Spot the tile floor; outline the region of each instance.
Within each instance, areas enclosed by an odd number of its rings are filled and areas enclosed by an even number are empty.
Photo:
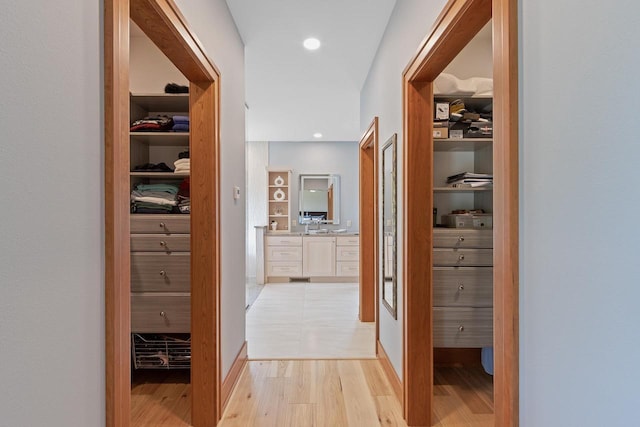
[[[325,359],[375,358],[375,323],[363,323],[358,320],[358,283],[297,283],[267,284],[247,312],[246,321],[246,332],[248,343],[248,357],[254,359]]]

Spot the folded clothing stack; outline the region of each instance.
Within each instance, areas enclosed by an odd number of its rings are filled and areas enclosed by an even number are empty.
[[[173,121],[172,131],[183,132],[188,132],[189,130],[189,116],[176,115],[172,117]]]
[[[134,132],[136,131],[140,132],[147,131],[168,131],[173,129],[174,123],[173,119],[165,115],[158,115],[156,116],[148,116],[142,119],[134,121],[130,127],[130,131]]]
[[[174,163],[175,168],[174,172],[177,173],[186,174],[190,173],[190,159],[188,158],[183,158],[176,160]]]
[[[178,193],[178,209],[180,213],[190,214],[190,182],[189,178],[185,178],[180,185]]]
[[[134,166],[133,172],[139,171],[137,172],[173,172],[173,170],[163,162],[157,164],[149,163]]]
[[[131,212],[140,213],[159,213],[161,214],[172,213],[178,204],[177,196],[179,189],[177,185],[167,184],[138,184],[135,189],[131,192]]]

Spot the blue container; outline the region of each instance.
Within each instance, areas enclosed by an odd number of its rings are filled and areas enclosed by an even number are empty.
[[[484,371],[490,375],[494,375],[494,354],[493,347],[483,347],[481,350],[481,361]]]

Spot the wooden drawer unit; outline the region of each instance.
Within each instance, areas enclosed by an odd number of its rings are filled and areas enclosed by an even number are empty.
[[[266,251],[266,261],[295,261],[302,262],[302,246],[267,246]]]
[[[186,333],[190,332],[190,296],[186,294],[155,295],[151,294],[131,294],[131,331],[135,333]]]
[[[267,274],[266,272],[266,276],[277,277],[301,277],[302,273],[302,262],[278,261],[270,261],[266,263]]]
[[[131,252],[141,251],[148,252],[186,252],[190,251],[190,235],[165,235],[143,234],[131,234]]]
[[[302,246],[302,236],[275,236],[267,235],[266,238],[266,246]]]
[[[359,276],[359,262],[355,261],[336,261],[336,276],[355,277]]]
[[[493,308],[446,307],[434,307],[433,312],[433,347],[465,348],[488,347],[493,346]]]
[[[336,261],[359,261],[359,246],[336,246]]]
[[[337,246],[359,246],[359,236],[338,236],[336,242]]]
[[[131,254],[131,292],[190,292],[190,253],[186,252],[163,253],[147,252],[135,252]]]
[[[158,215],[132,214],[131,217],[130,228],[131,226],[130,234],[186,234],[190,233],[190,215]]]
[[[433,266],[492,266],[493,262],[493,249],[474,249],[440,248],[433,248]]]
[[[442,247],[449,248],[493,248],[493,230],[487,230],[454,229],[434,228],[433,233],[433,247],[436,248]]]
[[[493,303],[493,267],[433,267],[433,306],[457,306],[480,307],[492,307]]]

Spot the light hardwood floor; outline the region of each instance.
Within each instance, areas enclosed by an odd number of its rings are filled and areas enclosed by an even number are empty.
[[[246,317],[246,335],[248,343],[248,355],[250,359],[359,359],[375,357],[375,323],[371,322],[366,323],[358,321],[358,283],[280,283],[265,285],[260,294],[248,311]]]
[[[295,427],[346,427],[405,426],[400,405],[392,391],[377,360],[280,360],[276,361],[250,361],[245,368],[219,425],[223,427],[256,427],[260,426]],[[479,368],[459,368],[437,367],[435,371],[434,398],[434,427],[490,427],[494,425],[492,388],[492,379]],[[158,426],[185,427],[190,425],[190,388],[188,384],[188,372],[156,372],[137,377],[132,392],[132,426]]]

